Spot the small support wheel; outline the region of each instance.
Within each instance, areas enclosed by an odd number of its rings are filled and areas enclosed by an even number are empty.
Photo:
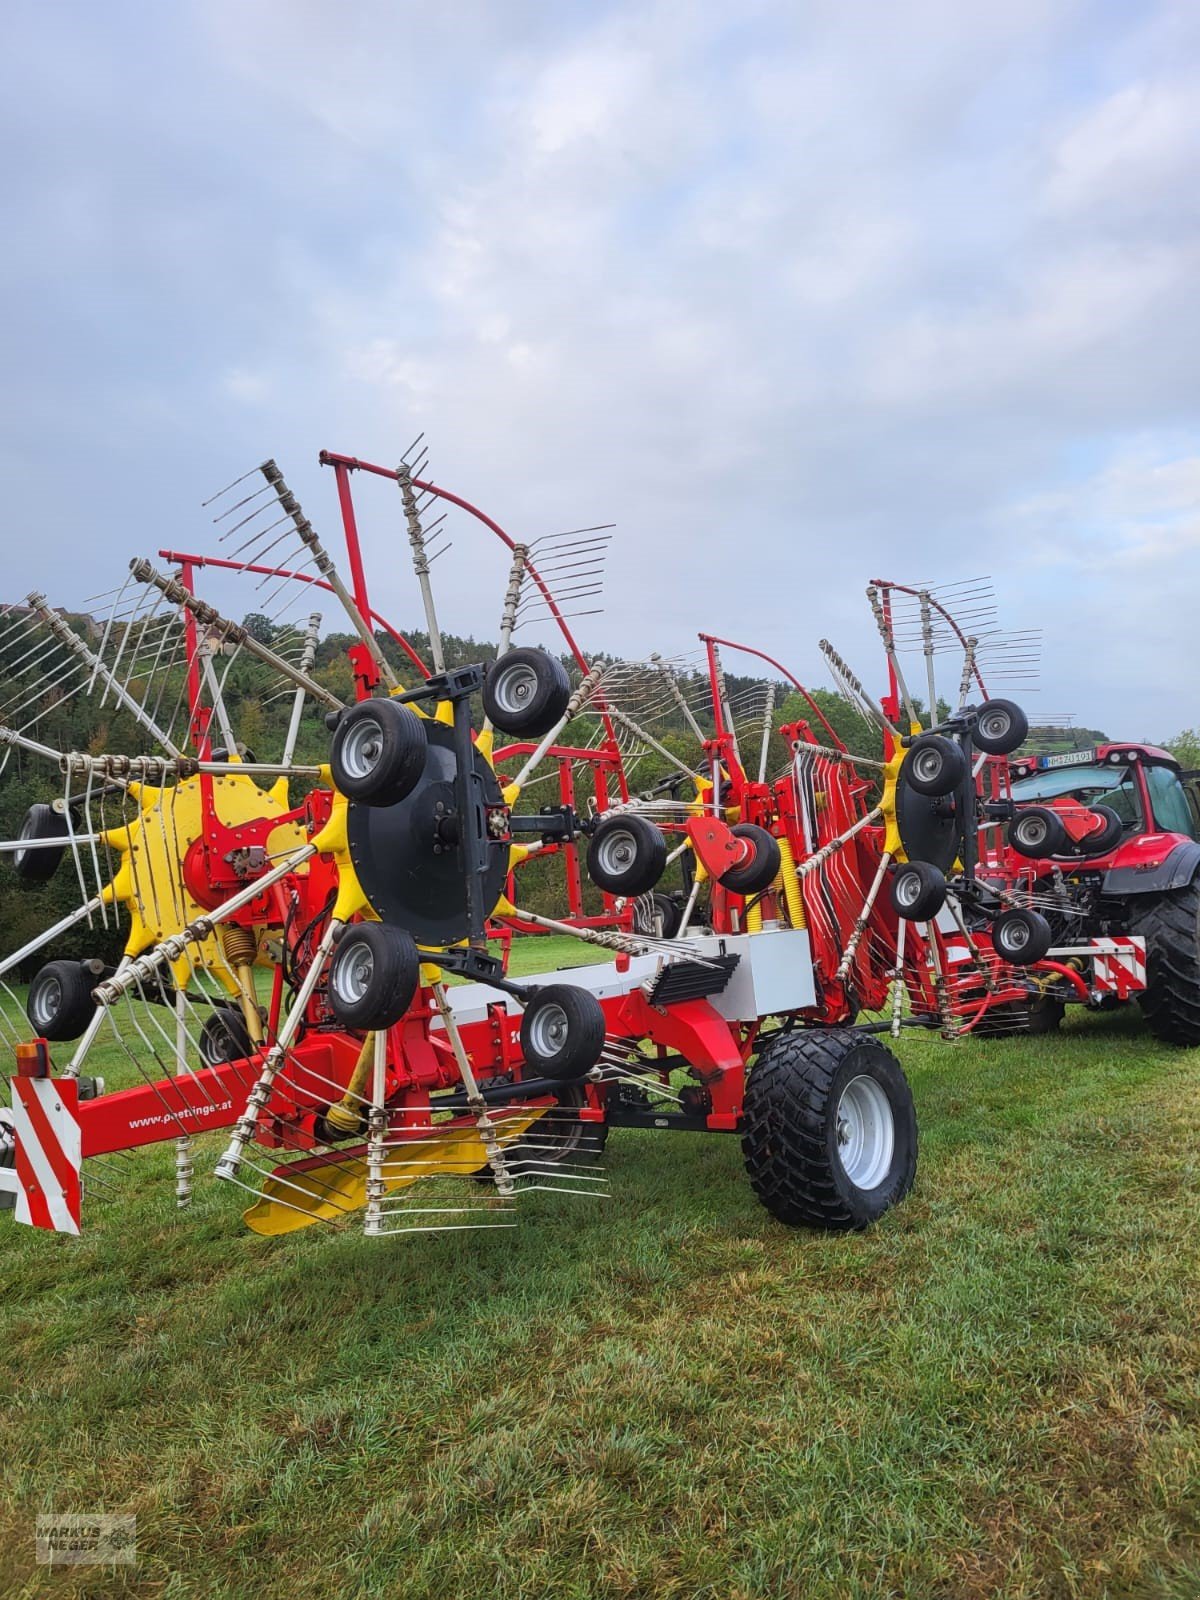
[[[537,990],[524,1009],[520,1032],[521,1045],[526,1064],[531,1074],[568,1081],[581,1077],[597,1063],[603,1049],[606,1031],[604,1013],[599,1001],[591,992],[569,984],[552,984]]]
[[[720,876],[719,881],[726,890],[744,896],[756,894],[770,887],[780,873],[781,855],[778,841],[766,830],[754,824],[741,823],[733,826],[730,833],[735,837],[746,841],[750,851],[746,860],[740,865],[729,869]]]
[[[897,1058],[874,1037],[847,1028],[802,1030],[778,1035],[761,1051],[747,1078],[741,1150],[754,1193],[772,1215],[785,1224],[843,1231],[864,1228],[905,1197],[913,1185],[917,1161],[917,1123],[911,1092]]]
[[[979,709],[972,737],[977,748],[989,754],[1008,755],[1016,751],[1028,736],[1029,726],[1025,712],[1013,702],[1003,699],[986,700]]]
[[[66,845],[58,847],[48,846],[31,849],[16,849],[12,855],[13,868],[18,878],[25,883],[44,883],[53,876],[65,853]],[[66,837],[68,830],[66,818],[47,803],[39,802],[30,806],[22,823],[18,839],[34,841]]]
[[[967,759],[960,746],[942,735],[930,733],[918,736],[908,749],[901,768],[910,788],[925,796],[939,797],[951,794],[965,778],[968,770]]]
[[[1078,842],[1078,848],[1088,857],[1106,854],[1120,843],[1124,833],[1124,824],[1118,813],[1111,807],[1101,804],[1090,807],[1092,814],[1103,819],[1104,826],[1093,833],[1086,836]]]
[[[335,950],[328,977],[328,1001],[338,1021],[351,1030],[369,1030],[390,1027],[402,1018],[412,1001],[419,980],[420,958],[416,944],[408,930],[389,924],[366,922],[346,928]]]
[[[634,913],[634,931],[654,937],[671,940],[678,935],[682,922],[683,906],[676,898],[664,892],[656,891],[646,899],[640,899]]]
[[[893,875],[890,894],[893,907],[898,916],[907,920],[925,921],[937,914],[945,903],[947,892],[946,878],[936,866],[922,861],[912,861],[899,866]]]
[[[1041,860],[1066,853],[1069,848],[1069,840],[1063,821],[1051,807],[1029,806],[1020,809],[1008,828],[1008,842],[1017,853],[1029,859]]]
[[[405,798],[418,784],[425,767],[427,743],[423,720],[407,706],[388,698],[365,700],[343,711],[337,721],[332,743],[330,763],[334,784],[347,798],[372,806],[390,806]]]
[[[92,995],[96,980],[80,961],[56,960],[43,965],[30,984],[26,1004],[27,1015],[38,1036],[53,1042],[73,1041],[83,1034],[95,1013]]]
[[[256,1048],[251,1038],[245,1019],[240,1010],[232,1006],[217,1006],[207,1017],[200,1031],[198,1046],[200,1056],[206,1066],[215,1066],[249,1057]]]
[[[1038,912],[1023,908],[1005,910],[992,922],[991,933],[993,947],[1002,960],[1018,966],[1032,965],[1044,958],[1051,946],[1053,937],[1049,922]]]
[[[666,866],[667,848],[664,833],[646,818],[634,812],[601,819],[589,842],[586,859],[588,875],[601,891],[633,898],[650,891],[661,878]]]
[[[482,686],[482,703],[488,719],[505,734],[540,737],[549,732],[562,718],[570,701],[571,689],[566,670],[557,658],[538,648],[510,649],[489,668]]]

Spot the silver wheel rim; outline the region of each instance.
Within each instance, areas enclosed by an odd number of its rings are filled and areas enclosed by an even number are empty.
[[[1043,818],[1035,817],[1023,821],[1019,829],[1020,839],[1025,845],[1036,848],[1040,847],[1045,841],[1048,835],[1048,828]]]
[[[37,986],[33,999],[32,1008],[37,1025],[43,1027],[53,1019],[61,1007],[62,993],[61,983],[57,977],[52,977]]]
[[[22,824],[18,837],[21,841],[34,837],[34,830],[32,818],[27,815]],[[13,852],[13,865],[18,868],[22,865],[29,852],[24,849],[19,849]]]
[[[623,829],[614,829],[601,836],[597,843],[596,852],[597,864],[602,871],[610,875],[619,876],[626,874],[637,863],[638,847],[636,838],[630,831]]]
[[[980,719],[979,727],[985,738],[993,741],[1006,739],[1011,732],[1012,720],[1008,713],[1001,711],[995,711]]]
[[[897,883],[896,896],[897,902],[907,909],[912,907],[919,898],[921,891],[921,881],[917,874],[911,872],[900,875]]]
[[[332,986],[339,999],[350,1005],[356,1004],[362,1000],[374,976],[375,966],[374,952],[365,941],[357,940],[339,953],[332,977]]]
[[[926,782],[935,782],[942,776],[945,764],[942,754],[935,749],[925,748],[917,753],[914,765],[915,774],[919,780]]]
[[[367,717],[353,723],[341,746],[340,759],[345,772],[354,779],[363,779],[370,776],[379,763],[383,748],[383,730],[381,724],[373,717]]]
[[[557,1056],[566,1044],[569,1034],[569,1022],[565,1009],[556,1003],[548,1003],[536,1009],[529,1023],[527,1034],[531,1051],[543,1060]]]
[[[508,715],[518,714],[526,710],[536,696],[539,684],[538,675],[532,666],[521,663],[497,671],[493,685],[493,696],[497,709]]]
[[[838,1103],[836,1118],[838,1159],[848,1179],[859,1189],[871,1190],[882,1182],[891,1168],[895,1145],[895,1124],[891,1105],[881,1085],[868,1075],[858,1075],[845,1086]]]
[[[1006,924],[1001,931],[1001,937],[1000,942],[1004,950],[1014,953],[1019,953],[1024,950],[1030,941],[1030,930],[1024,920]]]

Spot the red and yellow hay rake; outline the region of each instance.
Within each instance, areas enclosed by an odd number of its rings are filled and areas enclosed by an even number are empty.
[[[952,1034],[1007,997],[1004,933],[1031,915],[996,898],[976,874],[976,835],[987,816],[1020,715],[1007,701],[965,706],[925,734],[912,704],[874,703],[831,650],[840,685],[882,734],[878,758],[853,757],[796,678],[761,652],[705,635],[701,677],[663,660],[590,664],[574,640],[567,613],[593,608],[605,529],[524,545],[407,460],[395,471],[325,453],[339,493],[348,584],[272,461],[216,498],[227,554],[162,552],[165,569],[139,559],[94,634],[32,597],[5,613],[3,742],[55,765],[62,795],[33,807],[11,851],[18,874],[37,882],[68,861],[80,885],[80,906],[0,963],[9,973],[83,922],[125,931],[119,960],[50,959],[34,974],[26,1004],[35,1037],[16,1032],[12,1111],[0,1126],[0,1181],[25,1223],[78,1232],[82,1188],[102,1196],[129,1150],[174,1139],[178,1201],[189,1200],[197,1135],[224,1129],[216,1176],[251,1192],[247,1225],[269,1235],[361,1214],[367,1234],[510,1225],[512,1204],[529,1189],[603,1194],[595,1156],[611,1124],[740,1132],[753,1189],[780,1220],[842,1229],[867,1224],[908,1192],[916,1166],[916,1117],[902,1069],[880,1038],[917,1025]],[[431,576],[446,507],[507,547],[498,660],[453,664],[445,650]],[[375,480],[402,521],[427,628],[428,659],[371,607],[351,486],[356,474]],[[604,952],[597,964],[518,979],[506,967],[512,931],[567,934]],[[244,702],[284,693],[292,703],[280,760],[260,761],[237,740],[234,688]],[[321,619],[307,612],[315,589],[333,595],[351,626],[349,692],[314,665]],[[72,698],[88,697],[141,753],[54,747]],[[200,573],[255,579],[268,628],[237,624],[195,592]],[[558,857],[555,917],[514,903],[522,869],[541,856]],[[738,650],[778,675],[730,693],[720,651]],[[123,1060],[130,1085],[105,1094],[88,1063],[101,1043]],[[565,657],[513,643],[519,629],[550,624]],[[893,673],[900,671],[887,590],[878,614]],[[643,755],[664,775],[639,795],[629,781]],[[800,696],[801,713],[775,717],[781,678]],[[696,743],[687,754],[654,720],[667,718]],[[303,730],[323,747],[296,759]],[[661,888],[670,869],[684,881],[674,897]]]

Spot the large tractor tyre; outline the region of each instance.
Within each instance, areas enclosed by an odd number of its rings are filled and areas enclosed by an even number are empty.
[[[336,1019],[347,1029],[366,1031],[390,1027],[402,1019],[416,993],[420,972],[420,955],[410,932],[390,924],[366,922],[346,927],[337,945],[328,973],[328,1001]]]
[[[1016,751],[1028,736],[1029,726],[1025,712],[1013,702],[1001,698],[985,701],[979,709],[973,735],[973,742],[978,749],[988,754],[1007,755]]]
[[[1065,1014],[1065,1004],[1055,997],[1042,994],[1030,997],[1027,1003],[1016,1001],[989,1007],[972,1031],[972,1036],[980,1038],[998,1038],[1020,1036],[1041,1036],[1057,1032]]]
[[[335,727],[330,756],[331,773],[337,789],[349,799],[371,806],[382,807],[394,805],[411,793],[421,778],[426,765],[427,741],[423,720],[408,706],[386,697],[359,702],[341,713]]]
[[[898,867],[893,875],[890,892],[892,905],[898,916],[907,920],[925,921],[937,915],[946,901],[947,887],[945,876],[935,865],[922,861],[911,861]]]
[[[902,1199],[912,1187],[917,1163],[917,1122],[911,1092],[898,1061],[876,1038],[847,1029],[793,1031],[774,1038],[760,1053],[747,1078],[742,1129],[742,1152],[753,1191],[769,1212],[782,1223],[838,1231],[863,1229]]]
[[[1161,1041],[1182,1046],[1200,1046],[1200,885],[1194,882],[1174,892],[1134,902],[1130,932],[1146,938],[1147,986],[1138,1000],[1151,1032]]]
[[[56,960],[44,965],[34,977],[27,994],[26,1009],[29,1020],[38,1036],[52,1042],[74,1041],[82,1035],[96,1012],[92,995],[97,979],[80,961]]]
[[[525,1007],[520,1030],[521,1047],[530,1075],[566,1081],[580,1078],[595,1066],[604,1048],[606,1028],[604,1013],[599,1001],[590,991],[565,983],[549,985],[536,991]]]
[[[18,880],[28,884],[43,883],[52,878],[66,850],[65,844],[59,847],[48,846],[15,850],[12,854],[12,864]],[[30,806],[23,821],[18,837],[22,841],[39,841],[55,838],[66,838],[68,831],[67,819],[49,804],[40,801]]]
[[[567,710],[571,695],[570,682],[566,670],[557,658],[538,648],[518,648],[510,650],[489,668],[483,684],[482,699],[484,710],[491,722],[505,734],[541,738],[558,724]]]
[[[1027,859],[1039,860],[1065,854],[1069,848],[1069,838],[1062,820],[1051,807],[1028,806],[1020,808],[1008,827],[1008,842],[1014,851]]]
[[[942,735],[930,733],[918,736],[908,749],[901,769],[909,785],[919,794],[939,798],[951,794],[966,777],[968,770],[967,760],[961,746]]]
[[[665,869],[668,851],[665,837],[659,828],[643,816],[631,812],[604,818],[598,824],[589,842],[586,858],[588,875],[596,886],[608,893],[633,898],[651,891],[661,878]]]
[[[748,859],[740,866],[734,867],[721,874],[719,881],[726,890],[744,896],[749,896],[765,891],[778,877],[781,867],[781,854],[778,842],[768,831],[754,824],[743,823],[734,825],[731,830],[733,836],[746,842],[749,847]]]

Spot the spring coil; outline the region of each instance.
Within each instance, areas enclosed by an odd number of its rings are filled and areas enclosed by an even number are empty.
[[[221,926],[221,941],[223,950],[227,960],[234,969],[254,963],[257,953],[257,937],[254,929],[227,922]]]

